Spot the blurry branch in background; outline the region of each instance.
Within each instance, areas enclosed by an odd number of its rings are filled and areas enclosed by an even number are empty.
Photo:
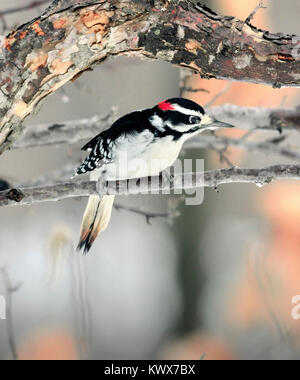
[[[77,340],[78,352],[80,355],[81,359],[85,359],[90,346],[91,334],[91,321],[89,295],[87,288],[87,277],[85,263],[82,256],[74,254],[75,250],[72,240],[72,234],[67,226],[63,225],[56,225],[54,231],[51,233],[49,241],[49,272],[47,276],[49,285],[56,285],[60,286],[59,282],[62,278],[65,270],[70,271],[70,287],[75,331]]]
[[[22,149],[27,148],[49,146],[53,145],[82,143],[110,127],[116,118],[116,109],[114,108],[104,116],[98,116],[88,119],[69,121],[55,124],[32,127],[28,127],[26,132],[22,139],[16,142],[12,149]],[[212,116],[218,119],[235,125],[240,129],[249,130],[252,134],[256,131],[262,130],[279,132],[286,131],[300,131],[300,107],[293,109],[270,109],[246,107],[241,107],[227,104],[227,105],[210,108],[208,111]],[[247,135],[240,139],[226,138],[221,136],[211,135],[203,135],[187,142],[185,147],[190,148],[206,148],[214,150],[222,148],[226,149],[231,146],[234,146],[249,151],[257,151],[268,155],[272,154],[287,159],[300,161],[300,152],[296,148],[292,148],[285,143],[288,136],[284,135],[263,141],[247,141]],[[65,170],[65,174],[71,174],[71,167],[69,173]]]
[[[286,145],[282,146],[281,144],[287,139],[287,135],[283,135],[277,138],[271,139],[266,140],[261,142],[251,142],[244,139],[237,139],[220,136],[212,135],[201,135],[201,137],[197,137],[187,143],[186,146],[188,148],[197,148],[216,150],[222,150],[226,151],[230,147],[234,147],[246,150],[248,152],[259,152],[266,155],[271,155],[280,157],[284,159],[300,161],[300,150],[295,148],[295,149]]]
[[[1,17],[28,10],[31,10],[40,6],[50,3],[51,0],[36,0],[26,5],[19,6],[0,10],[0,17]]]
[[[300,131],[300,107],[292,108],[282,108],[274,109],[270,108],[248,107],[242,107],[230,104],[226,104],[221,106],[210,108],[209,113],[216,118],[221,118],[222,121],[229,121],[238,128],[249,130],[254,129],[283,132],[289,130]]]
[[[205,103],[205,108],[213,106],[218,99],[227,93],[230,89],[232,85],[232,82],[227,82],[226,85],[223,90],[220,91],[214,96],[212,98],[206,105]]]
[[[21,284],[13,286],[7,269],[8,268],[4,267],[0,269],[0,273],[3,279],[5,290],[6,302],[6,319],[8,339],[9,345],[13,359],[18,361],[18,355],[16,346],[15,333],[13,317],[13,301],[12,303],[13,294],[20,290]]]
[[[296,359],[297,355],[291,336],[287,327],[281,319],[279,314],[277,310],[281,310],[279,304],[280,303],[276,304],[277,294],[272,294],[272,289],[274,289],[274,284],[271,283],[271,277],[268,271],[266,263],[265,249],[263,248],[261,249],[257,249],[253,252],[255,261],[255,274],[258,288],[259,292],[258,293],[260,296],[271,321],[272,322],[280,340],[280,344],[284,344],[288,347],[293,358]]]
[[[81,358],[86,359],[89,357],[92,338],[92,323],[91,306],[89,297],[89,293],[87,281],[88,276],[87,274],[86,263],[81,255],[74,254],[75,250],[72,246],[72,254],[70,257],[70,267],[72,282],[71,290],[72,294],[72,298],[74,305],[74,314],[77,342]]]
[[[193,76],[193,72],[189,71],[191,70],[184,69],[180,69],[180,97],[183,97],[184,92],[191,93],[200,93],[198,92],[211,93],[207,90],[202,88],[193,88],[189,86],[188,87],[188,82],[191,77]]]
[[[40,147],[52,145],[69,144],[77,143],[93,137],[106,129],[108,129],[116,119],[116,108],[114,108],[104,116],[96,116],[92,118],[65,122],[27,128],[27,130],[23,138],[18,141],[14,144],[13,149],[19,149],[35,147]]]
[[[49,95],[56,91],[70,81],[76,80],[83,72],[103,62],[111,56],[125,55],[155,60],[160,59],[200,75],[204,78],[216,78],[266,84],[278,88],[282,86],[291,87],[300,87],[300,56],[297,52],[300,38],[292,35],[276,34],[260,30],[249,24],[230,16],[220,16],[207,8],[188,0],[182,0],[176,3],[168,1],[155,1],[155,7],[148,1],[110,0],[60,0],[53,3],[44,14],[14,31],[6,38],[0,63],[0,153],[10,148],[23,132],[23,120],[35,111],[36,107]],[[56,59],[63,56],[63,61]],[[94,18],[87,17],[92,14]]]
[[[145,178],[136,180],[110,181],[100,185],[101,191],[98,190],[99,187],[96,182],[77,182],[59,183],[55,185],[27,188],[13,189],[0,193],[0,207],[19,205],[31,205],[35,203],[51,201],[59,201],[65,199],[77,197],[86,197],[93,194],[128,195],[144,194],[171,193],[175,190],[187,190],[205,187],[209,187],[217,189],[219,185],[225,184],[242,183],[251,183],[261,187],[270,183],[275,180],[300,180],[300,165],[276,165],[258,169],[242,169],[237,167],[208,171],[203,173],[175,174],[169,181],[165,181],[160,177]]]

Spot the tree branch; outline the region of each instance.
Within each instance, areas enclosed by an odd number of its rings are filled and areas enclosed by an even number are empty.
[[[258,5],[256,7],[247,18],[245,22],[245,23],[250,24],[251,22],[254,18],[257,13],[260,9],[264,9],[268,8],[264,6],[263,1],[260,1]]]
[[[273,109],[253,107],[241,107],[234,105],[228,104],[221,106],[211,108],[209,111],[214,117],[224,122],[228,121],[239,128],[244,129],[252,129],[273,130],[281,132],[289,130],[295,130],[300,131],[300,107],[294,108],[283,108]]]
[[[101,132],[107,129],[112,125],[116,118],[116,109],[113,109],[103,116],[96,116],[89,119],[83,119],[47,125],[41,125],[27,128],[25,135],[13,145],[13,149],[20,149],[56,145],[77,143],[92,138]]]
[[[211,149],[215,150],[218,149],[225,150],[229,147],[236,147],[245,150],[249,152],[254,151],[262,153],[268,155],[272,155],[280,157],[284,159],[293,160],[300,162],[300,151],[289,147],[279,145],[287,138],[284,136],[280,137],[280,141],[276,140],[269,140],[261,142],[251,142],[244,139],[236,139],[213,135],[202,135],[187,142],[186,146],[189,148],[194,148]]]
[[[260,169],[243,169],[235,167],[228,169],[222,169],[210,171],[203,173],[193,173],[174,176],[170,183],[162,183],[161,178],[157,177],[149,179],[140,179],[127,181],[109,182],[102,186],[101,194],[116,195],[145,194],[170,193],[174,190],[183,190],[194,189],[204,187],[210,187],[215,188],[222,184],[245,183],[252,183],[261,187],[275,180],[300,180],[300,165],[276,165]],[[96,182],[68,182],[55,185],[29,188],[13,189],[0,193],[0,207],[19,205],[31,205],[35,203],[50,201],[59,201],[65,199],[77,197],[86,197],[94,194],[98,194]]]
[[[110,127],[116,117],[116,111],[113,109],[104,116],[97,116],[87,119],[68,121],[57,124],[34,126],[36,127],[28,127],[24,137],[14,144],[13,149],[27,148],[66,144],[82,143]],[[225,106],[215,107],[208,110],[211,115],[220,120],[225,121],[237,126],[238,128],[253,131],[262,129],[279,131],[299,130],[300,126],[300,108],[292,109],[267,109],[240,107],[232,105],[223,105]],[[300,161],[300,152],[287,146],[280,145],[285,140],[284,136],[280,137],[280,141],[274,140],[259,142],[250,142],[245,139],[234,139],[217,136],[208,136],[202,135],[187,142],[186,147],[201,148],[216,148],[234,146],[250,151],[257,151],[266,154],[273,154],[288,159]]]
[[[65,0],[54,2],[45,14],[13,32],[7,37],[3,51],[3,58],[0,63],[0,153],[6,150],[21,134],[23,120],[32,113],[40,102],[63,85],[97,63],[103,62],[106,58],[116,55],[128,55],[163,60],[199,73],[205,78],[225,78],[235,80],[269,84],[275,86],[300,86],[300,54],[295,54],[299,42],[298,38],[292,36],[265,32],[232,17],[221,17],[204,7],[196,6],[189,0],[183,0],[176,4],[167,0],[142,1],[122,0]]]
[[[144,209],[134,207],[126,206],[120,204],[114,203],[114,207],[117,211],[124,210],[122,211],[127,211],[145,217],[146,219],[147,224],[151,225],[151,220],[159,218],[171,220],[175,217],[175,213],[167,212],[151,212],[143,210]]]

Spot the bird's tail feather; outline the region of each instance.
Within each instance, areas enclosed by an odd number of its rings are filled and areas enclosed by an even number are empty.
[[[106,229],[109,223],[111,216],[113,205],[114,200],[115,196],[106,196],[101,197],[97,195],[91,195],[89,199],[84,215],[81,227],[80,236],[80,240],[78,246],[78,250],[83,249],[85,254],[87,254],[98,235]]]

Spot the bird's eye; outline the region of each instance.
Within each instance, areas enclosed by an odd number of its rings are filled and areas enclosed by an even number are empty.
[[[189,120],[190,124],[200,124],[201,120],[200,117],[194,116],[190,116]]]

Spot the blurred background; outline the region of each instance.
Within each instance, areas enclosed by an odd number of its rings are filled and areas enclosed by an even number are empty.
[[[13,316],[16,347],[20,359],[199,359],[205,355],[205,359],[299,359],[300,322],[292,319],[292,298],[300,293],[300,184],[293,182],[280,182],[261,188],[251,185],[225,185],[218,193],[211,189],[205,190],[205,203],[196,207],[185,206],[174,197],[150,196],[121,198],[117,202],[153,212],[176,206],[180,213],[171,224],[163,219],[154,219],[149,226],[144,217],[125,211],[114,211],[109,228],[97,241],[90,255],[82,258],[75,250],[82,216],[87,199],[79,199],[28,206],[0,209],[0,267],[5,266],[17,291],[13,293]],[[26,125],[74,120],[106,113],[112,106],[118,106],[118,116],[133,110],[151,106],[164,99],[179,96],[180,70],[165,63],[119,58],[105,63],[49,97],[38,114],[26,119]],[[277,107],[300,105],[300,91],[296,89],[275,90],[268,87],[234,82],[229,89],[226,81],[202,80],[196,75],[188,80],[188,86],[205,89],[209,92],[187,93],[183,95],[205,105],[223,89],[228,89],[214,104],[232,103],[243,106]],[[13,185],[24,183],[70,164],[76,166],[82,155],[79,146],[62,146],[41,149],[15,150],[0,156],[0,177]],[[300,33],[299,17],[300,5],[299,0],[264,0],[267,10],[260,10],[254,20],[255,25],[275,32]],[[257,5],[257,0],[216,0],[205,2],[215,11],[245,19]],[[241,167],[258,167],[281,162],[281,158],[232,149],[226,152],[229,161]],[[227,167],[216,152],[199,150],[184,150],[183,158],[205,158],[206,169]],[[12,359],[7,326],[0,320],[0,359]],[[43,9],[35,9],[4,18],[11,28],[38,15]],[[21,4],[29,4],[31,0],[1,0],[0,11]],[[294,145],[300,142],[299,134],[290,132],[290,138]],[[0,294],[5,295],[5,282],[0,275]],[[246,133],[235,129],[229,136],[237,138]],[[266,132],[253,136],[253,140],[267,137]]]

